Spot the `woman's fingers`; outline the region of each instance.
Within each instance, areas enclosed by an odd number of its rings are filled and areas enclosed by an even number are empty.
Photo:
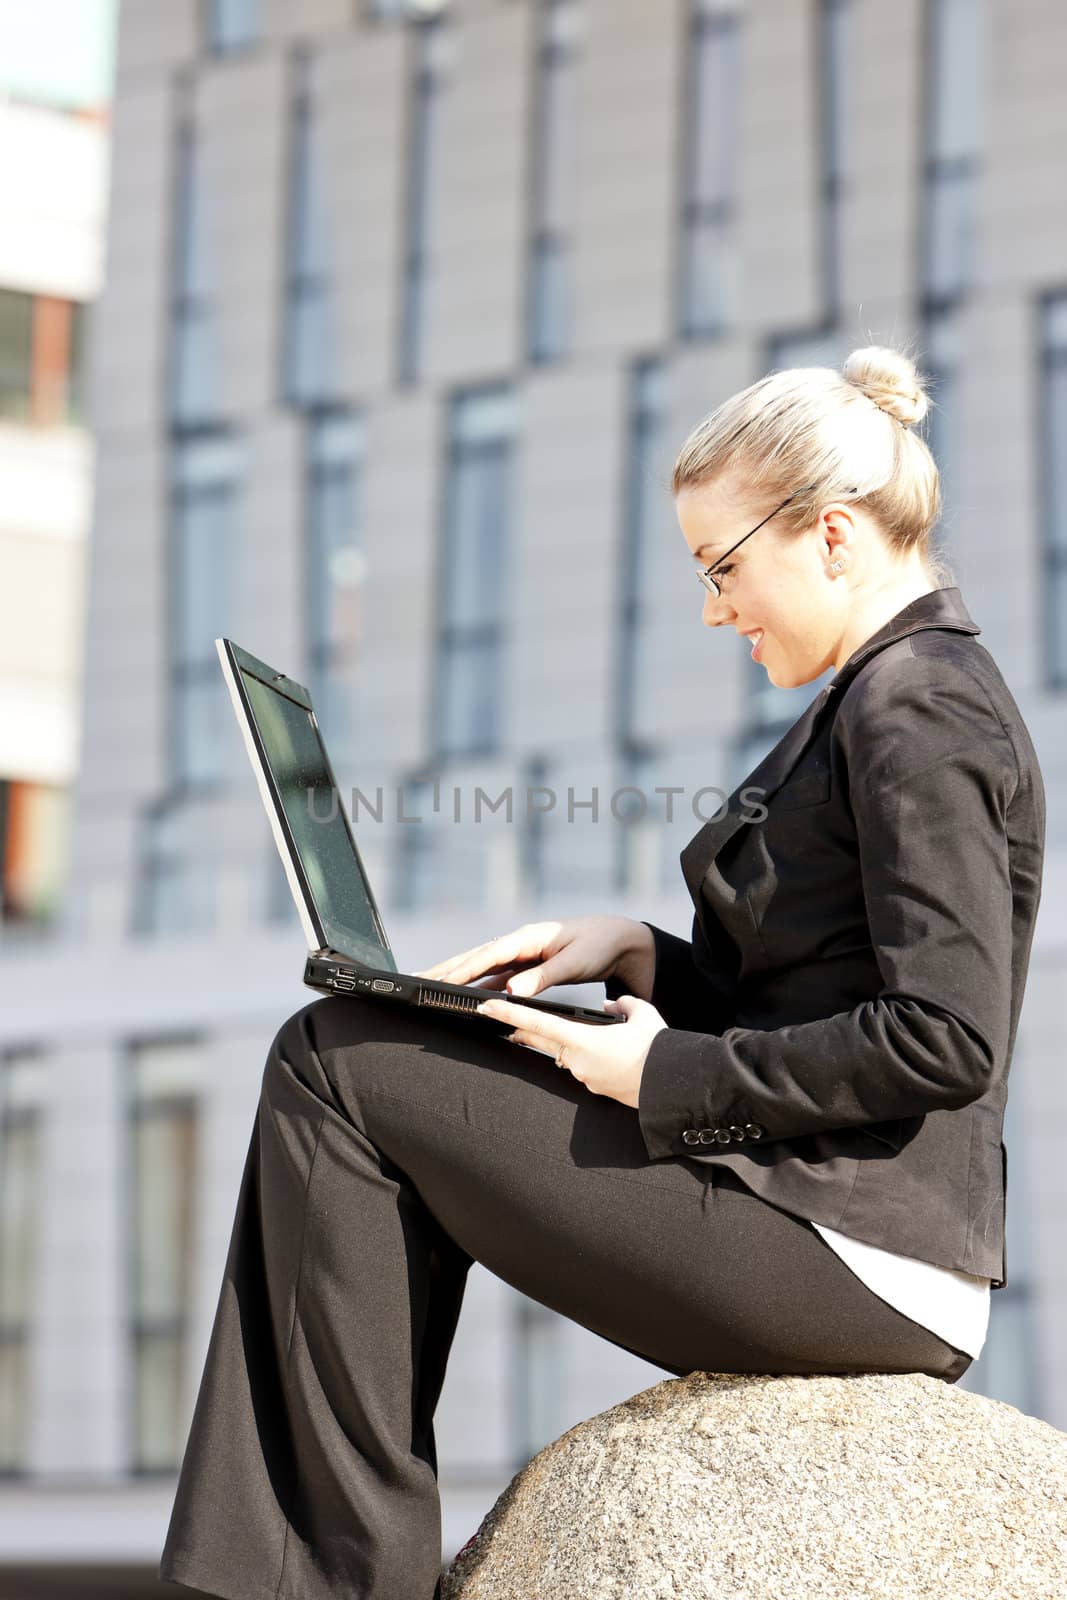
[[[486,973],[499,973],[516,969],[516,963],[524,959],[521,941],[517,932],[492,939],[426,969],[415,972],[414,976],[456,983],[470,982]],[[537,959],[534,953],[526,959]]]

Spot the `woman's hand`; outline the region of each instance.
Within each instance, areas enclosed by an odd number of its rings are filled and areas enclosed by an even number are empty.
[[[622,916],[598,915],[527,924],[413,975],[463,985],[485,977],[482,987],[530,997],[553,985],[598,981],[617,976],[635,996],[645,1001],[651,996],[655,962],[655,948],[651,933],[644,924]]]
[[[644,1000],[628,994],[605,1004],[605,1009],[619,1011],[626,1017],[626,1023],[612,1026],[577,1022],[494,997],[478,1004],[477,1013],[514,1025],[515,1031],[505,1037],[554,1058],[556,1064],[567,1069],[593,1093],[610,1097],[631,1108],[638,1109],[640,1086],[647,1054],[653,1037],[668,1026],[656,1009]]]

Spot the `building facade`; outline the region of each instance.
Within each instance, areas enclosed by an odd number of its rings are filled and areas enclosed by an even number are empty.
[[[312,997],[301,985],[303,941],[218,670],[213,640],[224,634],[311,687],[398,959],[412,971],[526,920],[612,910],[688,932],[691,913],[677,852],[821,686],[776,690],[731,636],[709,633],[667,488],[674,451],[700,415],[774,366],[834,363],[868,342],[908,343],[934,382],[930,435],[946,487],[939,544],[1034,734],[1049,794],[1047,876],[1009,1097],[1008,1287],[993,1296],[989,1342],[962,1382],[1067,1428],[1067,1278],[1053,1228],[1063,1202],[1067,1104],[1056,1049],[1063,1020],[1067,587],[1067,228],[1055,203],[1067,133],[1067,14],[1043,0],[625,0],[127,1],[121,12],[106,283],[96,320],[92,392],[98,456],[88,584],[81,760],[61,925],[46,951],[5,951],[0,1043],[6,1277],[0,1302],[0,1564],[73,1596],[99,1574],[149,1593],[212,1320],[266,1049],[282,1018]],[[474,1268],[437,1422],[446,1558],[456,1551],[518,1467],[569,1424],[665,1377]]]

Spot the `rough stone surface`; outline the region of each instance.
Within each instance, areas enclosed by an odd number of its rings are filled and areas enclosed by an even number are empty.
[[[870,1597],[916,1600],[1067,1600],[1067,1435],[1009,1406],[924,1375],[749,1376],[697,1373],[664,1382],[571,1429],[527,1464],[497,1501],[442,1579],[442,1600],[687,1600],[866,1600]]]

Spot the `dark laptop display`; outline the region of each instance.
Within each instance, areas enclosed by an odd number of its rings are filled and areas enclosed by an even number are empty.
[[[488,991],[478,985],[454,985],[399,972],[337,785],[307,689],[227,639],[217,639],[216,646],[233,705],[309,947],[303,980],[311,987],[335,994],[364,993],[372,997],[470,1015]],[[515,1003],[596,1024],[624,1022],[622,1015],[580,1005],[535,998],[516,999]],[[475,1017],[477,1024],[496,1031],[504,1026],[490,1018]]]
[[[270,687],[246,667],[241,669],[242,680],[269,759],[270,772],[303,871],[322,924],[324,944],[373,966],[397,970],[328,763],[313,711],[285,691],[285,685]]]

